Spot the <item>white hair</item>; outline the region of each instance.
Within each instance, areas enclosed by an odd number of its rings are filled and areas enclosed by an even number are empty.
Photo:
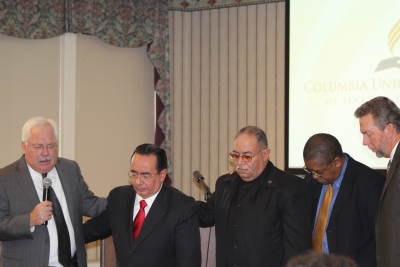
[[[57,125],[54,120],[50,119],[47,119],[43,117],[34,117],[30,119],[24,124],[24,125],[22,129],[22,142],[23,142],[27,143],[30,137],[31,131],[31,129],[37,126],[40,126],[51,125],[53,129],[55,138],[57,143],[58,143],[58,134]]]

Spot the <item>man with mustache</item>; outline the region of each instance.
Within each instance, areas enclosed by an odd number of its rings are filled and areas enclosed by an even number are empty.
[[[390,158],[386,180],[378,207],[375,229],[376,235],[376,255],[378,267],[394,267],[400,266],[400,169],[399,165],[400,161],[400,149],[398,145],[400,138],[400,110],[393,101],[385,97],[379,96],[361,105],[355,112],[356,118],[359,118],[360,130],[363,136],[363,145],[365,145],[375,153],[378,158],[384,157]]]
[[[58,133],[56,124],[53,120],[40,117],[35,117],[28,120],[22,128],[22,150],[24,155],[18,160],[0,170],[0,240],[3,245],[0,258],[0,267],[11,267],[51,266],[60,267],[87,267],[85,244],[83,236],[82,215],[93,217],[98,216],[106,208],[107,202],[105,198],[96,197],[89,189],[83,178],[78,164],[74,161],[58,157]],[[43,195],[43,176],[52,181],[52,188],[50,194],[50,201],[42,201]],[[61,208],[57,216],[53,214],[56,198]],[[64,223],[57,223],[63,217]],[[63,231],[57,231],[63,227],[65,227]]]
[[[270,150],[265,132],[256,126],[248,126],[241,129],[235,137],[233,150],[229,155],[235,161],[236,172],[224,175],[218,178],[215,191],[206,203],[198,201],[200,226],[210,227],[215,224],[216,240],[216,255],[217,267],[238,266],[257,267],[261,266],[276,267],[284,266],[290,258],[311,247],[311,233],[310,198],[305,180],[285,172],[275,167],[269,160]]]

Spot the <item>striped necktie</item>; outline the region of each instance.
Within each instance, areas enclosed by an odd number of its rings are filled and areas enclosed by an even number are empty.
[[[390,169],[391,164],[391,160],[389,160],[387,167],[387,171],[386,175],[387,177]]]
[[[146,210],[144,210],[147,205],[146,201],[145,200],[141,200],[140,203],[140,208],[138,213],[135,218],[133,222],[133,239],[136,240],[137,236],[138,236],[144,221],[146,216],[145,211]]]

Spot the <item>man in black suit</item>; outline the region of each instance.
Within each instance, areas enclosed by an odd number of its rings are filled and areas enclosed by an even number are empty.
[[[107,237],[112,234],[114,240],[117,263],[118,267],[132,266],[199,267],[201,262],[200,237],[196,202],[179,191],[163,183],[167,174],[167,158],[165,150],[150,144],[144,144],[137,147],[132,156],[129,176],[132,180],[132,185],[118,187],[112,190],[109,195],[107,208],[100,216],[86,222],[84,226],[85,241],[89,242]],[[145,219],[140,229],[137,225],[137,220],[143,213],[142,207],[144,206]]]
[[[384,157],[390,159],[390,164],[386,180],[380,200],[376,220],[376,237],[377,263],[378,267],[396,267],[400,266],[400,165],[400,146],[398,145],[400,140],[400,110],[394,102],[386,97],[379,96],[361,105],[355,112],[355,116],[359,119],[360,131],[363,136],[363,144],[369,147],[379,158]]]
[[[299,253],[311,247],[311,233],[310,198],[305,180],[278,169],[269,160],[270,150],[265,132],[256,126],[247,126],[239,131],[235,138],[233,150],[230,154],[236,165],[236,172],[219,177],[216,183],[216,190],[206,203],[198,201],[199,209],[199,219],[201,226],[209,227],[215,224],[216,242],[216,255],[217,267],[236,266],[257,267],[261,266],[276,267],[284,266],[289,259]]]
[[[378,207],[379,200],[385,180],[384,175],[356,161],[347,154],[343,153],[341,145],[335,137],[329,134],[320,133],[310,137],[305,145],[303,153],[305,165],[304,169],[307,173],[305,178],[308,183],[311,195],[313,225],[313,249],[327,253],[340,254],[353,258],[361,267],[376,267],[375,238],[374,228],[376,212]],[[320,213],[324,196],[328,186],[332,186],[332,196],[329,208],[327,224],[323,227],[325,231],[322,240],[317,241],[314,226]]]

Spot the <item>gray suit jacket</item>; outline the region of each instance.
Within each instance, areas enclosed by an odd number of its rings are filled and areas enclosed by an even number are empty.
[[[35,267],[48,265],[50,248],[49,237],[49,233],[46,225],[35,226],[35,230],[31,234],[30,227],[30,213],[38,203],[42,201],[38,196],[31,177],[25,159],[24,154],[19,160],[11,164],[0,170],[0,241],[2,241],[3,246],[0,258],[0,267]],[[84,244],[82,224],[82,216],[97,216],[106,208],[106,199],[96,197],[89,189],[81,174],[80,168],[76,162],[59,157],[55,166],[62,184],[75,234],[77,261],[79,267],[87,267],[86,252]]]
[[[377,265],[379,267],[396,267],[400,266],[400,145],[398,145],[385,183],[378,208],[376,223],[376,233]]]
[[[117,263],[118,267],[136,266],[157,267],[161,266],[166,267],[200,267],[201,263],[201,259],[200,238],[196,202],[176,189],[165,184],[163,184],[162,188],[153,203],[145,219],[142,227],[137,239],[133,242],[132,220],[133,222],[133,211],[136,194],[132,185],[118,187],[112,190],[109,195],[107,209],[98,217],[86,222],[84,227],[85,241],[90,242],[98,239],[107,237],[112,233],[114,241]]]

